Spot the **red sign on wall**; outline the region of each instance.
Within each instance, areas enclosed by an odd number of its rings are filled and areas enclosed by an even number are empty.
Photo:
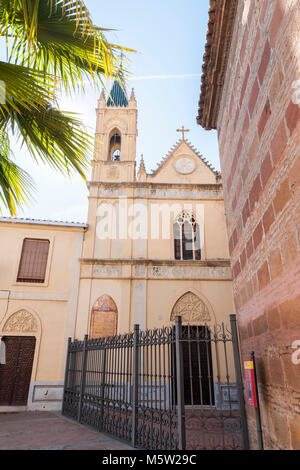
[[[255,380],[254,369],[254,365],[253,360],[244,361],[245,380],[246,388],[247,401],[248,405],[257,408],[257,397]]]

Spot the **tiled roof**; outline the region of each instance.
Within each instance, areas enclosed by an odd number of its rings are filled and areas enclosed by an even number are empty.
[[[4,217],[0,217],[0,223],[14,223],[25,224],[42,225],[57,226],[72,227],[87,228],[88,226],[87,224],[75,222],[59,221],[48,220],[36,219],[26,218]]]
[[[126,96],[126,94],[124,90],[121,86],[119,81],[115,80],[109,97],[107,101],[107,106],[110,107],[114,106],[119,107],[127,107],[128,105],[128,100]]]

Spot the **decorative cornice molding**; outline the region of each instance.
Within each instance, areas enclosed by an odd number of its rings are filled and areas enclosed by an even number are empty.
[[[194,189],[205,190],[218,191],[222,190],[222,183],[210,184],[196,184],[192,183],[188,184],[180,183],[174,183],[148,182],[112,182],[92,181],[94,182],[89,182],[89,186],[96,186],[105,188],[113,190],[121,188],[136,188],[165,189],[169,189],[171,188],[192,190]]]
[[[202,83],[199,104],[199,109],[197,119],[197,123],[207,130],[216,129],[219,107],[227,68],[233,30],[238,2],[238,0],[210,0],[208,28],[206,39],[205,52],[203,58],[203,64],[202,68],[203,74],[201,78]]]
[[[232,280],[231,268],[229,266],[217,267],[216,266],[212,267],[198,265],[182,266],[161,265],[154,263],[151,265],[136,265],[133,270],[128,270],[126,266],[119,265],[117,266],[112,264],[96,265],[92,266],[92,273],[87,277],[97,279],[104,279],[108,278],[113,279],[127,279],[150,280],[160,279],[181,280],[186,279],[193,280],[197,280],[201,279],[206,280]],[[85,273],[82,278],[86,278],[86,273]]]
[[[0,300],[4,299],[23,300],[34,300],[49,301],[68,302],[69,300],[69,296],[64,294],[47,293],[21,292],[20,291],[16,292],[0,291]]]
[[[165,266],[192,267],[196,266],[201,267],[230,267],[231,265],[230,260],[226,259],[214,260],[190,261],[164,260],[142,259],[107,259],[85,258],[80,258],[79,260],[81,264],[90,265],[140,265],[161,266]]]
[[[99,199],[99,198],[107,200],[111,199],[114,201],[122,197],[133,197],[136,199],[146,199],[152,201],[164,200],[169,201],[173,200],[180,201],[189,200],[194,202],[199,201],[223,201],[223,191],[220,189],[211,190],[211,188],[193,188],[189,187],[179,188],[174,187],[168,188],[161,188],[157,187],[153,188],[136,188],[132,190],[132,188],[113,188],[109,187],[105,188],[101,187],[94,196],[89,196],[89,199],[94,198]]]

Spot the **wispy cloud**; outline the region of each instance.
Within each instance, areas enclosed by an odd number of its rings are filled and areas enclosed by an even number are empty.
[[[168,75],[161,75],[141,76],[134,76],[128,79],[131,81],[148,80],[154,80],[159,79],[157,80],[176,79],[195,78],[200,78],[202,74],[170,74]]]
[[[130,82],[131,81],[154,80],[158,80],[179,79],[193,79],[197,78],[197,79],[201,77],[200,73],[196,74],[169,74],[161,75],[139,76],[130,76],[126,77],[126,80]],[[108,89],[112,84],[114,79],[108,79],[104,81]],[[83,80],[83,84],[92,86],[89,80]]]

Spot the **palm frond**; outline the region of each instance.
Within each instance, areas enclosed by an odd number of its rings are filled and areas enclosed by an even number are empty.
[[[94,140],[86,130],[76,114],[64,112],[57,108],[58,87],[68,93],[85,87],[85,80],[96,85],[101,84],[105,87],[103,77],[109,78],[118,77],[122,87],[125,76],[128,72],[123,65],[121,74],[120,51],[133,52],[131,49],[112,44],[105,37],[106,29],[95,26],[83,0],[0,0],[0,36],[7,37],[6,45],[9,58],[8,62],[0,62],[0,79],[6,86],[6,102],[0,104],[0,140],[2,134],[2,151],[0,146],[0,199],[13,215],[31,193],[32,181],[27,173],[17,166],[10,158],[7,136],[9,130],[18,137],[22,146],[26,146],[36,162],[42,162],[69,176],[72,171],[76,171],[84,178],[93,154]]]
[[[69,175],[75,169],[85,180],[85,172],[89,169],[93,151],[94,143],[92,136],[89,134],[76,114],[65,112],[53,107],[49,101],[48,106],[44,105],[34,104],[31,109],[23,108],[20,113],[9,107],[9,110],[6,115],[6,119],[0,120],[0,128],[11,128],[14,135],[19,139],[22,146],[26,145],[31,155],[37,162],[41,161],[49,165],[60,172]]]
[[[24,108],[32,109],[34,103],[41,105],[55,99],[55,90],[56,86],[52,76],[45,77],[43,73],[23,66],[8,63],[0,61],[0,79],[5,85],[5,103],[0,104],[0,114],[1,114],[10,107],[19,113]]]
[[[33,181],[30,175],[16,164],[10,157],[11,153],[9,143],[9,138],[5,131],[0,130],[0,199],[5,207],[8,209],[11,215],[16,215],[17,210],[24,207],[32,197],[32,193],[35,188]],[[1,211],[1,204],[0,206],[0,213]]]
[[[94,26],[90,19],[89,13],[82,1],[76,0],[13,0],[13,4],[17,5],[17,12],[10,24],[10,29],[15,38],[11,60],[21,65],[26,65],[43,72],[45,75],[54,74],[61,85],[67,92],[84,86],[84,80],[88,80],[103,85],[102,76],[109,77],[114,77],[118,75],[120,64],[119,51],[132,51],[131,49],[122,47],[108,42],[104,34],[104,30]],[[1,22],[1,8],[0,11],[0,24],[8,16],[4,14]],[[6,0],[0,2],[7,4]]]

